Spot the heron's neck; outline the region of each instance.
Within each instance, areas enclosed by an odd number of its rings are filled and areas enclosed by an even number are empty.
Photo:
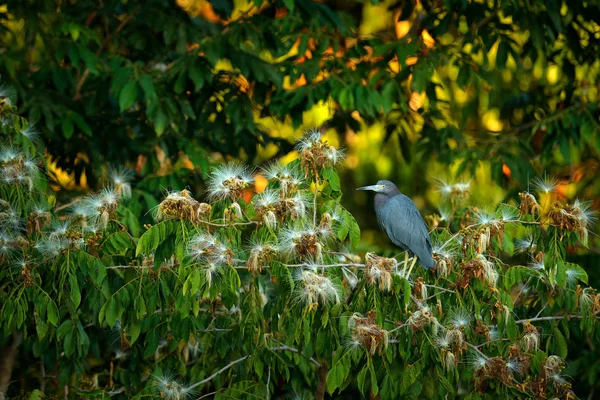
[[[388,195],[381,193],[377,193],[374,198],[374,202],[375,210],[379,210],[389,199]]]

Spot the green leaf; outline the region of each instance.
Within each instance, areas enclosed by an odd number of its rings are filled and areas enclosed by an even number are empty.
[[[496,59],[496,64],[498,69],[504,69],[506,66],[506,64],[508,56],[509,48],[510,46],[508,42],[504,41],[500,41],[497,52]]]
[[[291,272],[288,267],[279,262],[271,262],[271,270],[273,274],[277,279],[277,280],[286,290],[293,291],[295,286],[294,280]]]
[[[338,101],[342,109],[349,111],[354,110],[354,104],[355,102],[354,95],[350,87],[346,86],[344,87],[343,87],[339,94]]]
[[[38,389],[34,389],[30,394],[28,398],[28,400],[40,400],[44,398],[45,398],[45,394],[39,390]]]
[[[567,341],[566,340],[561,331],[556,327],[553,330],[553,338],[555,342],[555,350],[558,356],[564,359],[566,359],[568,351]]]
[[[123,112],[128,108],[136,101],[138,93],[137,82],[133,80],[129,80],[121,90],[119,97],[119,103],[120,111]]]
[[[53,325],[56,327],[58,323],[59,319],[59,312],[58,308],[56,304],[52,299],[48,299],[47,313],[48,321]]]
[[[369,371],[368,365],[365,365],[358,374],[357,378],[358,387],[360,391],[364,396],[366,394],[365,390],[366,378]]]
[[[155,328],[150,333],[150,334],[146,336],[145,343],[144,353],[143,354],[144,358],[147,358],[153,355],[158,347],[158,340],[159,342],[158,335]]]
[[[149,255],[154,252],[161,242],[165,241],[169,235],[173,234],[175,225],[174,225],[173,221],[165,221],[157,224],[146,231],[139,239],[136,249],[136,257],[144,254]]]
[[[283,0],[283,2],[286,7],[291,12],[293,12],[295,7],[295,0]]]
[[[361,235],[361,231],[359,226],[354,217],[351,217],[350,227],[350,231],[349,232],[351,245],[354,249],[357,246],[360,241]]]
[[[148,74],[141,74],[139,82],[143,90],[146,98],[146,104],[150,104],[150,102],[158,101],[158,97],[155,90],[153,82]]]
[[[344,366],[342,362],[337,362],[334,366],[329,372],[326,379],[327,390],[331,395],[338,388],[341,386],[346,378],[344,371]],[[342,351],[342,349],[338,349],[338,351]]]
[[[110,255],[114,255],[125,256],[128,251],[134,247],[134,246],[127,232],[113,232],[102,244],[102,252],[103,256]]]
[[[139,337],[141,330],[141,325],[139,321],[134,319],[135,320],[130,321],[129,325],[127,326],[126,331],[128,333],[129,337],[129,345],[133,345],[137,340]]]
[[[352,216],[348,211],[344,210],[342,213],[340,224],[336,233],[338,238],[340,241],[344,241],[348,235],[352,221]]]
[[[111,296],[107,303],[105,315],[106,316],[106,320],[108,324],[111,328],[113,328],[119,315],[119,306],[117,301],[114,296]]]
[[[154,119],[154,123],[155,131],[159,137],[164,133],[168,120],[167,121],[167,116],[162,109],[159,109],[156,114]]]
[[[70,297],[72,302],[73,302],[75,308],[79,307],[79,306],[81,302],[81,295],[76,275],[72,274],[69,275],[69,280],[71,288],[71,293]]]
[[[137,319],[141,319],[146,316],[147,312],[146,304],[145,299],[143,295],[139,295],[135,297],[134,302],[134,307],[136,314]]]
[[[197,67],[192,67],[189,71],[189,75],[190,79],[194,82],[195,87],[195,91],[198,92],[201,90],[204,85],[204,77],[201,69]]]
[[[428,83],[430,82],[433,75],[434,71],[433,65],[426,59],[420,59],[414,67],[413,72],[412,87],[414,91],[420,93],[424,91]]]
[[[328,180],[331,187],[333,191],[340,191],[340,180],[337,172],[335,168],[329,167],[324,167],[322,170],[322,174],[323,178]]]
[[[377,382],[377,376],[374,369],[373,362],[370,360],[368,363],[371,375],[371,390],[373,394],[373,396],[377,396],[379,390]]]
[[[66,114],[62,119],[61,123],[61,127],[63,132],[63,136],[67,139],[70,139],[72,136],[74,131],[74,127],[73,122]]]

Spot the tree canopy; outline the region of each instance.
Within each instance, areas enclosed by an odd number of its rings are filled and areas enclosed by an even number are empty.
[[[481,159],[495,160],[495,178],[501,179],[504,165],[519,182],[546,165],[558,149],[564,163],[600,150],[598,135],[598,66],[600,13],[597,1],[385,1],[213,1],[123,1],[119,0],[59,2],[9,0],[2,14],[3,54],[0,64],[5,80],[15,88],[23,101],[20,108],[43,133],[49,151],[61,165],[79,171],[88,168],[92,182],[102,162],[135,163],[141,153],[157,165],[155,146],[159,146],[169,158],[176,159],[184,149],[195,165],[205,165],[207,150],[254,159],[258,146],[277,143],[280,155],[292,149],[287,141],[280,138],[259,117],[300,124],[303,113],[322,101],[334,108],[328,125],[342,132],[350,128],[358,132],[361,122],[385,121],[387,138],[397,138],[407,162],[416,153],[447,162],[460,158],[471,168]]]

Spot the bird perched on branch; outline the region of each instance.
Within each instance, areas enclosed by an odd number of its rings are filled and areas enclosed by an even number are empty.
[[[425,223],[413,201],[408,197],[400,192],[394,183],[386,180],[379,180],[377,184],[359,188],[356,190],[366,190],[376,192],[374,203],[378,222],[381,228],[395,245],[406,251],[403,271],[402,275],[408,278],[416,262],[417,258],[423,267],[429,269],[434,267],[431,240]],[[409,256],[414,257],[406,275],[405,273]]]

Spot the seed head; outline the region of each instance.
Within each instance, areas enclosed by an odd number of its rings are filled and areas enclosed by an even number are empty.
[[[207,188],[209,198],[213,200],[222,200],[227,198],[234,199],[239,199],[242,195],[244,190],[253,183],[254,179],[247,167],[240,163],[236,162],[226,164],[215,167],[209,178]]]
[[[568,284],[572,285],[576,284],[579,280],[585,279],[585,272],[579,269],[572,268],[568,269],[567,269],[566,273],[567,281]]]
[[[365,268],[365,275],[366,279],[369,284],[378,284],[381,291],[388,291],[392,289],[393,283],[393,278],[392,274],[397,271],[398,263],[396,259],[390,258],[380,257],[373,253],[368,253],[364,256],[366,261]]]
[[[535,238],[531,232],[530,232],[523,238],[517,240],[516,243],[516,248],[517,252],[527,252],[534,253],[536,249],[536,245]]]
[[[506,366],[507,370],[514,374],[518,374],[519,375],[523,373],[523,365],[519,362],[516,360],[510,360],[506,362]]]
[[[443,198],[457,198],[461,199],[467,197],[470,192],[470,181],[463,181],[453,184],[451,184],[443,180],[438,180],[437,183],[438,190],[441,194]]]
[[[375,311],[370,311],[365,318],[356,312],[349,318],[348,327],[352,333],[353,341],[357,342],[364,346],[368,353],[372,356],[378,351],[383,352],[387,347],[389,339],[389,332],[381,328],[376,322],[376,315]]]
[[[31,141],[35,141],[39,136],[39,132],[35,129],[33,124],[29,124],[26,129],[21,130],[21,134]]]
[[[482,369],[486,368],[488,364],[488,360],[480,355],[475,355],[471,357],[471,363],[472,367],[475,372],[481,371]]]
[[[339,150],[325,142],[322,141],[322,134],[320,130],[314,129],[307,133],[303,139],[299,141],[296,147],[297,151],[301,154],[302,165],[306,173],[311,172],[319,172],[324,166],[328,166],[332,167],[342,161],[343,157],[343,151]]]
[[[194,391],[190,386],[186,386],[176,380],[175,380],[173,376],[165,375],[162,375],[153,377],[153,385],[155,389],[159,392],[160,397],[169,400],[182,400],[190,398],[194,396]]]
[[[538,176],[532,180],[532,185],[535,190],[541,193],[547,194],[552,192],[557,188],[558,181],[552,177],[545,174],[542,176]]]
[[[158,220],[169,219],[178,219],[190,221],[195,225],[197,225],[209,219],[212,208],[210,204],[199,202],[192,197],[190,191],[185,189],[183,190],[170,192],[164,200],[156,207],[155,216]]]
[[[467,310],[462,308],[458,308],[450,311],[448,317],[448,323],[452,326],[456,328],[464,328],[469,326],[472,320],[472,317]]]
[[[264,191],[254,196],[253,201],[255,206],[257,210],[270,209],[274,209],[279,201],[279,194],[276,190],[270,189],[265,189]]]
[[[263,173],[268,180],[278,182],[283,197],[285,197],[290,193],[298,189],[304,182],[301,173],[289,165],[284,165],[279,161],[271,164],[262,170]]]
[[[322,232],[318,229],[298,227],[290,229],[288,228],[281,230],[278,242],[281,245],[280,250],[286,253],[290,256],[295,256],[301,259],[320,260],[322,256],[322,247],[321,240],[323,239]]]
[[[131,198],[131,183],[134,177],[134,172],[130,170],[123,168],[111,168],[109,171],[108,176],[110,183],[114,189],[121,197],[126,198]]]
[[[539,346],[539,334],[536,328],[529,322],[526,322],[523,324],[525,332],[522,337],[520,341],[521,347],[524,351],[530,352],[534,352],[538,350]]]
[[[320,305],[328,305],[332,303],[336,304],[340,302],[340,294],[338,289],[334,283],[327,277],[308,270],[303,270],[297,274],[296,279],[300,284],[300,288],[297,297],[298,302],[307,305],[311,309],[318,307]]]
[[[51,229],[49,233],[49,238],[52,239],[57,239],[65,237],[67,233],[68,229],[70,225],[70,220],[66,220],[62,221],[58,220],[54,220],[51,225]]]
[[[350,288],[353,289],[355,288],[358,282],[358,279],[355,273],[351,270],[345,267],[342,267],[342,272],[345,279],[345,280]]]
[[[16,91],[10,86],[5,84],[1,84],[3,85],[0,85],[0,102],[4,102],[10,106],[14,106],[16,103]]]
[[[216,269],[218,265],[231,264],[233,256],[233,251],[223,244],[218,241],[215,237],[208,234],[198,234],[191,238],[188,244],[187,251],[187,255],[191,258],[193,262],[200,263],[215,264],[212,266]]]
[[[441,335],[437,336],[434,340],[434,345],[439,348],[442,349],[447,349],[453,344],[449,329]]]
[[[272,257],[277,254],[277,250],[276,246],[271,243],[259,241],[250,243],[250,255],[247,262],[248,269],[251,271],[257,271],[262,272],[262,266],[269,263]]]
[[[503,222],[517,220],[519,217],[519,211],[517,208],[510,206],[506,204],[502,204],[502,205],[497,214],[497,219],[498,219]]]
[[[412,314],[408,319],[407,323],[414,331],[423,330],[426,326],[431,325],[437,328],[438,321],[433,315],[430,308],[427,306],[423,306]]]

